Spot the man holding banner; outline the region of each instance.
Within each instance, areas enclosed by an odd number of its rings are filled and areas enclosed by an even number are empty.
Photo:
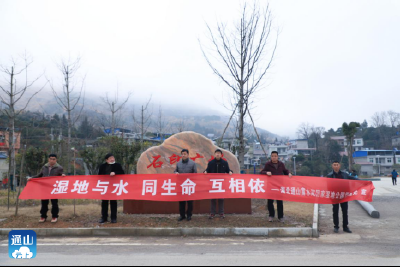
[[[43,165],[42,171],[38,175],[31,178],[28,178],[28,182],[32,179],[36,178],[49,177],[54,177],[61,176],[65,177],[64,170],[62,166],[57,163],[57,155],[53,154],[52,153],[49,157],[48,163],[44,166]],[[38,223],[45,223],[47,219],[47,214],[49,209],[48,207],[50,202],[51,201],[47,199],[45,200],[41,200],[41,205],[42,205],[40,213],[41,213],[41,218]],[[59,210],[58,199],[51,199],[52,207],[51,214],[52,212],[52,218],[51,223],[56,223],[58,222],[59,214]]]
[[[284,164],[280,161],[279,160],[279,154],[276,150],[271,153],[271,161],[267,162],[264,168],[260,173],[266,175],[270,176],[275,175],[281,176],[279,175],[288,175],[291,179],[292,175],[288,170],[287,170]],[[284,210],[283,201],[277,199],[278,218],[281,223],[284,223]],[[273,221],[275,217],[275,213],[274,200],[269,199],[268,202],[269,218],[269,222],[273,222]]]
[[[122,167],[119,163],[116,163],[115,157],[111,154],[107,154],[105,158],[106,161],[107,162],[100,166],[99,173],[99,175],[108,175],[112,177],[116,176],[117,175],[124,175],[125,173]],[[111,208],[111,223],[113,224],[117,223],[117,211],[118,207],[117,200],[103,200],[102,203],[102,217],[99,222],[101,224],[105,224],[108,220],[108,218],[109,204]]]
[[[348,228],[349,223],[348,214],[348,202],[343,202],[345,203],[337,204],[333,204],[333,209],[334,231],[335,233],[339,233],[339,210],[340,206],[342,208],[343,218],[343,228],[344,232],[352,234],[351,233],[353,232]],[[351,176],[346,173],[341,171],[341,165],[338,161],[334,161],[332,165],[333,171],[326,177],[335,179],[354,180],[361,180],[359,179]]]
[[[219,149],[218,148],[215,152],[215,158],[208,163],[208,165],[207,170],[203,173],[207,174],[209,173],[218,174],[228,174],[232,175],[234,173],[230,170],[229,163],[223,159],[223,152]],[[209,218],[211,220],[215,218],[217,206],[217,199],[212,199],[211,202],[211,214]],[[224,199],[218,199],[219,213],[221,219],[225,219],[224,203]]]
[[[185,149],[183,149],[181,153],[182,157],[182,160],[177,163],[177,168],[176,166],[175,174],[182,174],[197,173],[197,167],[196,163],[189,158],[189,150]],[[188,220],[186,221],[190,221],[192,220],[193,208],[194,201],[181,201],[179,202],[180,212],[180,217],[178,221],[180,222],[186,219]],[[186,211],[186,202],[188,207],[187,212]],[[187,213],[187,218],[186,216]]]

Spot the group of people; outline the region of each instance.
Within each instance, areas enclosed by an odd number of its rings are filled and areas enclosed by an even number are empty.
[[[271,153],[271,160],[267,162],[261,174],[269,176],[278,175],[293,176],[290,171],[286,168],[284,163],[280,161],[278,152],[275,151]],[[228,162],[223,159],[223,153],[219,148],[215,152],[213,160],[209,162],[204,174],[233,174]],[[115,157],[111,154],[105,155],[105,163],[100,166],[99,171],[99,175],[108,175],[112,177],[118,175],[124,175],[125,173],[121,164],[117,163]],[[49,157],[49,161],[38,175],[28,179],[29,180],[34,178],[60,176],[66,176],[62,166],[57,163],[57,155],[51,154]],[[184,148],[181,152],[182,159],[178,162],[175,171],[175,175],[197,173],[197,166],[195,162],[189,158],[189,150]],[[343,230],[348,233],[352,233],[349,228],[348,203],[333,204],[334,232],[339,233],[339,211],[341,206],[343,217]],[[109,213],[109,206],[111,210],[111,223],[117,223],[117,210],[118,206],[116,200],[107,201],[103,199],[102,203],[100,224],[108,223]],[[51,201],[52,205],[52,223],[57,223],[59,216],[59,211],[58,200],[52,200],[42,200],[41,217],[39,223],[46,223],[49,204]],[[225,218],[224,204],[224,199],[211,199],[210,215],[209,219],[212,220],[218,215],[221,219]],[[181,222],[185,220],[192,221],[194,201],[184,201],[179,203],[180,216],[178,221]],[[333,171],[326,177],[334,179],[344,179],[359,180],[359,179],[341,171],[341,164],[336,160],[332,165]],[[284,223],[284,208],[283,201],[277,200],[277,217],[280,223]],[[268,200],[269,222],[274,222],[276,215],[274,204],[275,200]],[[217,203],[218,205],[218,214],[217,212]]]

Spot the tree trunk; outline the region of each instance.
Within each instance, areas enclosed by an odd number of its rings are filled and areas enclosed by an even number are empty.
[[[15,157],[14,140],[15,120],[14,99],[14,69],[12,66],[12,69],[10,77],[11,78],[10,83],[10,110],[11,116],[9,117],[10,119],[11,133],[9,130],[9,136],[8,140],[9,144],[9,157],[8,188],[8,212],[10,208],[10,201],[11,179],[11,174],[13,174],[14,175],[13,179],[15,180]]]
[[[23,178],[23,170],[25,162],[26,150],[26,145],[25,148],[21,161],[20,178],[20,187],[19,187],[16,201],[16,205],[15,216],[19,215],[18,214],[19,204],[19,198],[21,193],[21,189],[23,186],[24,185],[22,181],[23,181],[22,176]]]
[[[10,208],[10,201],[11,181],[11,176],[13,177],[13,181],[12,181],[14,191],[16,188],[16,183],[17,185],[15,174],[15,146],[14,141],[15,123],[15,119],[13,114],[13,118],[11,118],[11,126],[10,128],[8,141],[9,143],[9,166],[8,195],[8,211]],[[11,113],[14,114],[13,108],[12,107]]]
[[[239,130],[238,128],[239,136],[239,157],[240,169],[243,170],[244,168],[244,161],[245,149],[244,130],[244,126],[245,110],[244,101],[243,88],[243,84],[241,84],[240,87],[240,97],[239,102],[240,100],[239,109]]]
[[[115,132],[115,126],[116,128],[115,121],[115,104],[113,101],[112,106],[112,112],[111,110],[112,114],[111,131],[111,136],[114,136]]]
[[[144,146],[144,108],[142,105],[141,116],[141,149],[143,152]]]
[[[349,148],[349,153],[348,151],[349,159],[349,171],[351,172],[353,168],[353,146],[354,138],[350,138],[349,143],[350,141]]]
[[[71,144],[72,126],[71,112],[69,109],[68,114],[68,133],[67,156],[67,165],[68,175],[72,174],[71,173]]]

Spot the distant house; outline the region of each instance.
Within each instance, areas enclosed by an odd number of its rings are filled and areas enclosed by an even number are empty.
[[[279,155],[280,160],[285,161],[287,161],[289,157],[289,146],[286,144],[270,144],[268,147],[268,154],[270,154],[274,151],[277,151]]]
[[[0,181],[8,175],[9,168],[7,152],[0,152]]]
[[[316,148],[309,148],[308,141],[307,139],[297,139],[295,140],[290,140],[288,144],[288,150],[289,150],[288,154],[291,156],[296,156],[300,154],[307,156],[312,155],[310,154],[316,151]]]
[[[356,164],[361,165],[361,174],[366,176],[383,175],[388,175],[392,172],[394,164],[400,164],[400,151],[395,152],[390,150],[368,150],[364,151],[357,151],[353,154],[354,160]]]
[[[9,129],[3,128],[1,129],[0,130],[0,179],[2,179],[8,175],[9,167],[8,159],[9,155],[10,144],[9,143],[10,134],[8,130]],[[21,148],[21,133],[19,132],[15,132],[14,137],[14,143],[15,153],[18,153]]]
[[[127,129],[119,128],[115,128],[114,131],[114,135],[116,135],[128,133],[132,133],[132,131]],[[104,131],[105,134],[110,135],[111,135],[112,131],[112,129],[110,128],[106,129]]]
[[[128,133],[124,134],[119,134],[119,138],[120,137],[127,141],[127,142],[131,144],[135,142],[140,142],[141,140],[141,135],[136,133]],[[164,141],[159,137],[152,138],[146,137],[143,138],[144,142],[150,143],[153,145],[158,145],[162,143]]]
[[[342,150],[340,153],[341,156],[348,156],[348,150],[347,146],[348,146],[347,138],[344,136],[332,136],[331,139],[335,141],[341,146]],[[355,138],[353,143],[354,151],[360,151],[365,150],[363,138]]]
[[[9,132],[5,130],[0,130],[0,152],[7,152],[7,156],[8,155],[9,147],[10,146],[9,141]],[[14,147],[17,154],[20,149],[21,147],[21,133],[19,132],[15,132],[14,141]]]
[[[255,143],[249,147],[248,151],[245,155],[244,164],[246,169],[249,169],[255,166],[257,167],[261,166],[264,162],[267,157],[268,159],[268,155],[265,154],[260,143]],[[268,153],[268,149],[268,145],[264,144],[264,149],[266,149],[267,151],[266,152]]]
[[[395,148],[400,149],[400,135],[393,137],[392,140],[392,146]]]

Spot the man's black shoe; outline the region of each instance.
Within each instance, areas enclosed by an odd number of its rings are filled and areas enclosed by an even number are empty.
[[[107,220],[103,219],[100,219],[99,222],[101,224],[107,223]]]
[[[178,222],[180,222],[186,219],[185,217],[180,217],[178,220]]]
[[[117,222],[117,220],[111,220],[111,224],[116,224]]]
[[[335,233],[339,233],[339,228],[335,228],[334,231]]]
[[[187,220],[188,222],[192,220],[192,217],[190,216],[188,216]]]
[[[349,228],[345,228],[344,231],[345,232],[351,234],[352,234],[352,232]]]

